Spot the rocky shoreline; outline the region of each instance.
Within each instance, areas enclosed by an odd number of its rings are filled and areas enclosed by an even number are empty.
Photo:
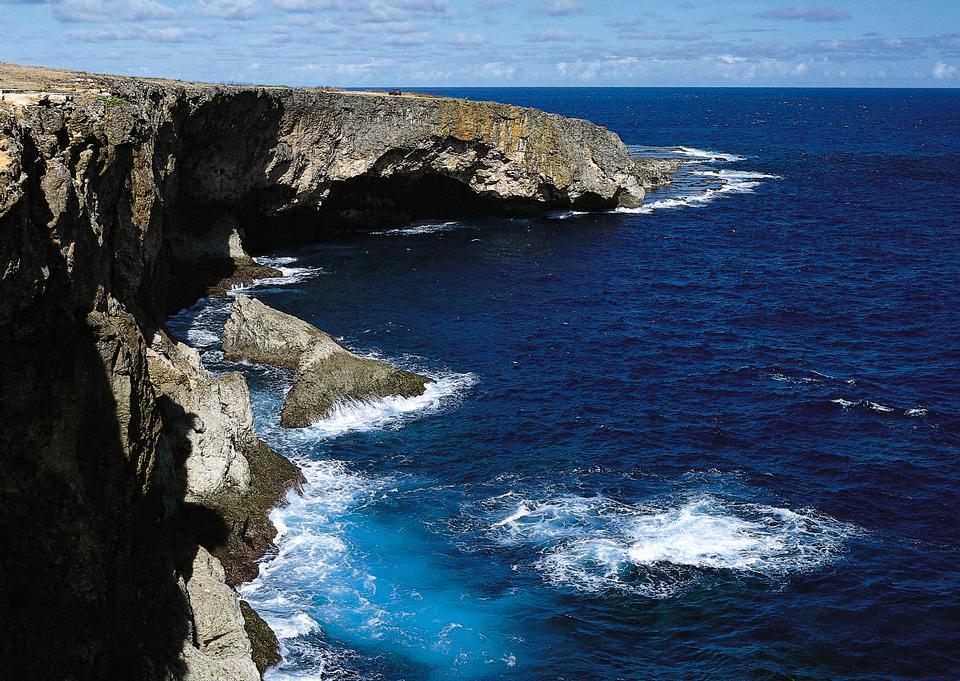
[[[239,600],[233,587],[256,576],[259,562],[275,548],[268,513],[303,481],[298,469],[256,437],[248,391],[242,374],[210,375],[195,350],[168,337],[162,323],[173,309],[277,273],[248,256],[249,245],[321,238],[335,230],[404,223],[420,217],[637,206],[647,188],[668,182],[678,161],[631,158],[617,135],[589,123],[518,107],[440,98],[261,87],[230,87],[105,76],[0,64],[0,83],[26,92],[54,91],[71,95],[0,102],[0,412],[2,530],[10,542],[0,561],[0,606],[3,610],[2,667],[15,679],[256,679],[279,659],[276,637],[250,607]],[[322,416],[336,400],[422,392],[428,379],[353,355],[320,330],[238,297],[237,318],[224,341],[229,354],[297,369],[284,426],[302,426]],[[244,308],[283,329],[283,343],[243,317]]]

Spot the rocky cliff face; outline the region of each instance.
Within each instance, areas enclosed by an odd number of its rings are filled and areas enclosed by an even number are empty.
[[[243,245],[275,238],[316,238],[328,230],[458,211],[492,212],[638,204],[647,186],[667,181],[672,163],[631,159],[617,136],[598,127],[529,109],[425,97],[399,97],[278,88],[233,88],[147,81],[0,65],[0,82],[13,87],[72,91],[73,102],[0,106],[0,529],[7,543],[0,555],[0,678],[63,679],[176,679],[253,678],[275,659],[275,641],[250,608],[238,603],[230,587],[252,577],[274,534],[266,514],[300,478],[297,469],[271,451],[253,432],[247,388],[240,375],[209,376],[192,350],[169,339],[161,329],[165,313],[209,290],[271,273],[250,260]]]

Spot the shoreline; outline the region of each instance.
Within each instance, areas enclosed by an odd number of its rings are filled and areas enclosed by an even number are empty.
[[[0,251],[0,409],[9,428],[3,433],[5,504],[20,538],[2,567],[9,590],[21,599],[7,608],[8,667],[23,677],[73,676],[93,667],[105,677],[257,679],[275,658],[275,641],[232,588],[257,573],[257,561],[274,549],[269,513],[302,478],[298,470],[264,444],[253,429],[249,390],[241,374],[211,375],[193,348],[172,341],[162,329],[170,312],[258,279],[284,276],[280,269],[259,264],[248,254],[274,244],[316,241],[339,230],[405,225],[425,217],[540,214],[559,209],[594,210],[641,205],[647,189],[667,184],[682,161],[632,158],[618,136],[591,123],[521,107],[436,97],[371,96],[322,90],[202,85],[0,64],[0,83],[35,90],[0,101],[0,228],[11,237]]]

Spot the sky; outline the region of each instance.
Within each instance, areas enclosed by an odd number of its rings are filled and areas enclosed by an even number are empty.
[[[330,86],[775,86],[960,87],[960,0],[834,0],[825,4],[743,0],[0,0],[0,61],[199,81]]]

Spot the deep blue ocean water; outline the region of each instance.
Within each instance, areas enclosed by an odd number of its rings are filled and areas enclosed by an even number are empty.
[[[268,678],[381,679],[956,679],[960,657],[960,92],[919,90],[487,89],[443,93],[529,105],[594,121],[618,132],[639,153],[670,153],[690,159],[673,188],[650,195],[643,211],[440,223],[333,238],[296,251],[266,254],[287,276],[245,292],[337,335],[351,348],[439,378],[424,398],[343,407],[335,417],[299,432],[277,426],[289,372],[222,361],[217,341],[227,302],[204,302],[171,321],[171,328],[199,347],[212,371],[243,369],[253,392],[258,428],[273,446],[302,465],[309,480],[304,496],[277,513],[280,554],[243,593],[280,633],[286,658]]]

